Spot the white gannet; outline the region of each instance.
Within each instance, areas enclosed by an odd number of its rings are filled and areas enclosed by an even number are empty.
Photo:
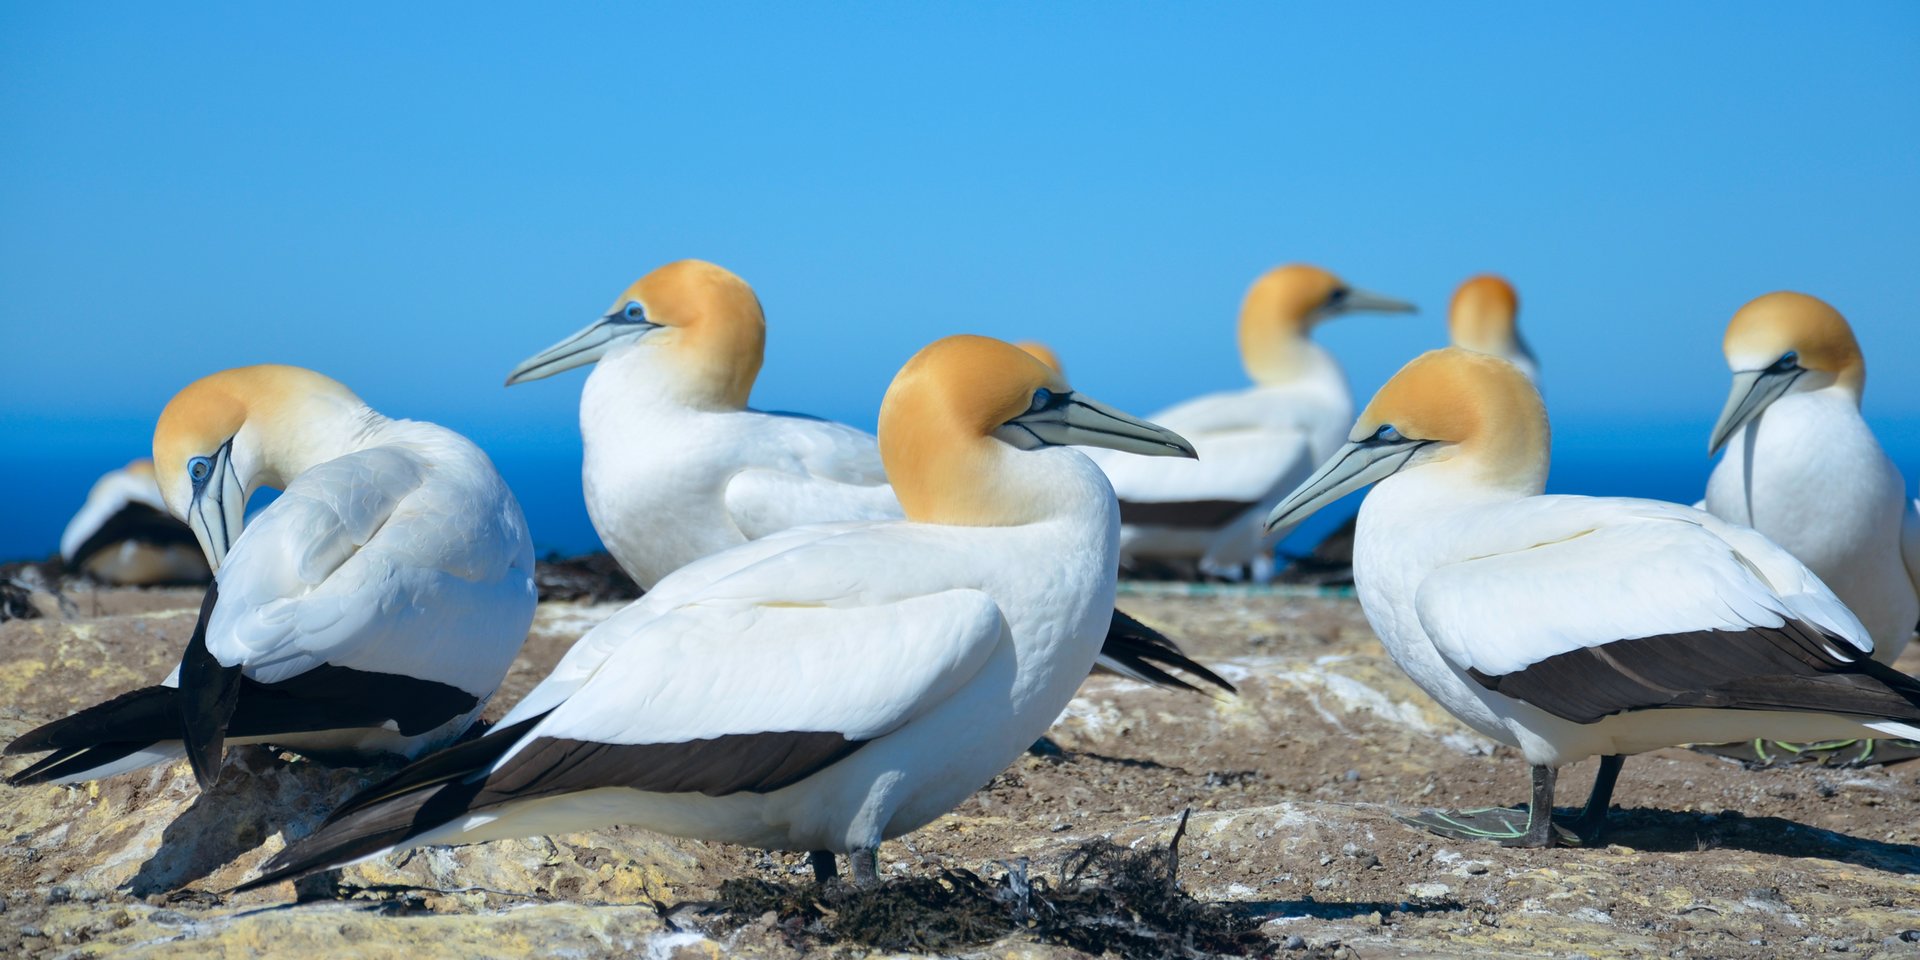
[[[119,585],[204,584],[212,573],[189,527],[167,513],[150,459],[140,458],[99,478],[90,490],[83,506],[70,520],[61,538],[60,555],[68,570],[87,575],[103,583]]]
[[[1201,396],[1156,413],[1154,419],[1190,438],[1201,456],[1196,462],[1142,461],[1096,454],[1094,459],[1107,471],[1122,505],[1122,561],[1131,571],[1269,579],[1273,567],[1261,521],[1267,510],[1335,447],[1352,416],[1352,399],[1343,371],[1330,354],[1308,337],[1316,323],[1353,311],[1410,312],[1412,305],[1354,289],[1321,268],[1297,264],[1278,267],[1256,280],[1244,298],[1239,321],[1240,353],[1254,387]]]
[[[763,360],[766,321],[756,295],[740,277],[712,263],[684,259],[652,271],[621,294],[607,313],[589,327],[519,364],[506,379],[509,386],[593,363],[581,396],[580,425],[584,444],[583,485],[589,515],[606,548],[644,590],[695,559],[804,523],[889,519],[901,515],[871,437],[848,426],[809,417],[753,410],[746,405]]]
[[[1448,314],[1449,339],[1453,346],[1502,357],[1515,365],[1537,383],[1537,364],[1517,329],[1518,300],[1516,291],[1504,278],[1491,274],[1480,274],[1463,281],[1454,294]],[[1278,578],[1284,582],[1325,586],[1352,584],[1352,551],[1357,518],[1351,518],[1319,541],[1308,555],[1293,557]]]
[[[957,335],[935,342],[906,363],[885,395],[880,414],[881,454],[908,516],[904,521],[846,522],[793,529],[696,561],[584,636],[546,678],[488,735],[417,763],[349,801],[315,832],[277,854],[251,888],[398,848],[567,832],[626,823],[673,835],[773,849],[813,851],[817,871],[831,873],[833,852],[849,853],[856,881],[872,881],[879,842],[916,829],[952,808],[1026,749],[1067,704],[1099,653],[1114,599],[1118,513],[1111,489],[1097,467],[1064,444],[1094,445],[1148,455],[1193,456],[1181,437],[1069,391],[1056,373],[1006,342]]]
[[[154,460],[166,506],[189,525],[216,574],[179,668],[161,685],[140,689],[28,732],[8,745],[6,753],[54,752],[10,778],[16,784],[90,780],[187,755],[203,787],[217,779],[224,742],[263,742],[309,754],[350,759],[375,754],[414,755],[453,739],[471,723],[503,678],[531,625],[535,604],[532,549],[520,508],[484,453],[462,436],[434,424],[385,418],[328,377],[296,367],[263,364],[215,373],[182,389],[162,412],[154,436]],[[242,530],[247,497],[261,485],[284,492]]]
[[[1874,640],[1875,659],[1890,665],[1907,645],[1920,618],[1920,600],[1913,569],[1920,561],[1913,547],[1902,549],[1903,530],[1920,530],[1920,522],[1901,476],[1859,413],[1866,366],[1847,320],[1825,302],[1799,293],[1776,292],[1752,300],[1735,314],[1725,333],[1724,353],[1734,375],[1731,395],[1711,434],[1710,451],[1726,450],[1708,482],[1704,507],[1715,516],[1754,528],[1809,566],[1864,624]]]
[[[610,554],[643,589],[651,589],[666,575],[702,557],[788,529],[810,523],[901,518],[902,508],[886,477],[875,437],[846,425],[802,415],[761,412],[746,405],[763,361],[766,319],[755,292],[743,279],[716,264],[684,259],[658,268],[630,286],[595,323],[517,365],[507,379],[509,386],[595,363],[581,395],[580,424],[584,445],[583,488],[592,523]],[[1174,642],[1116,609],[1103,667],[1136,680],[1194,690],[1166,668],[1176,667],[1230,692],[1233,686],[1182,653]]]
[[[1538,363],[1520,334],[1517,324],[1519,306],[1517,292],[1507,280],[1495,274],[1480,274],[1463,281],[1456,291],[1451,302],[1448,317],[1449,338],[1452,345],[1477,352],[1498,356],[1513,363],[1531,380],[1538,381]]]
[[[1418,357],[1389,380],[1359,417],[1343,447],[1273,511],[1271,524],[1292,523],[1338,496],[1374,484],[1361,507],[1355,556],[1357,590],[1366,615],[1395,661],[1429,694],[1475,731],[1519,749],[1533,767],[1532,817],[1504,824],[1498,813],[1431,815],[1425,824],[1456,835],[1496,836],[1531,847],[1554,842],[1551,812],[1556,768],[1589,756],[1605,757],[1576,836],[1597,838],[1623,755],[1679,744],[1763,737],[1797,739],[1920,735],[1920,683],[1872,660],[1873,641],[1857,620],[1806,566],[1753,530],[1688,507],[1647,500],[1541,495],[1548,469],[1548,423],[1538,392],[1512,363],[1450,347]]]

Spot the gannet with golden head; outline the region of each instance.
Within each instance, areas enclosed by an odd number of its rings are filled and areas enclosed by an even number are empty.
[[[666,575],[702,557],[804,524],[901,518],[901,506],[887,480],[875,437],[842,424],[801,415],[762,412],[746,406],[764,356],[765,318],[758,299],[747,282],[720,266],[695,259],[663,265],[627,289],[595,324],[519,364],[506,381],[511,386],[594,362],[582,394],[580,422],[584,445],[583,484],[590,517],[604,545],[628,574],[649,591]],[[1181,652],[1176,643],[1116,610],[1112,637],[1101,666],[1136,680],[1193,690],[1168,667],[1231,691],[1231,685]]]
[[[149,459],[140,458],[102,476],[91,488],[84,504],[69,522],[61,539],[60,555],[67,568],[107,584],[139,586],[204,583],[212,574],[193,534],[186,525],[168,514]]]
[[[339,758],[417,754],[454,738],[471,723],[503,678],[530,626],[535,606],[532,547],[519,506],[485,455],[463,436],[433,424],[384,418],[337,381],[299,367],[264,365],[232,369],[203,378],[178,393],[162,412],[154,437],[154,467],[168,511],[191,527],[216,575],[178,670],[160,685],[141,689],[24,734],[7,747],[7,753],[54,752],[11,778],[13,783],[85,781],[186,755],[203,787],[218,777],[223,743],[269,742],[282,748]],[[242,529],[247,498],[260,486],[281,489],[282,495]]]
[[[582,638],[548,677],[487,736],[417,764],[347,802],[325,825],[277,855],[253,887],[398,848],[567,832],[624,823],[675,835],[765,848],[814,851],[817,870],[830,871],[833,852],[849,852],[857,881],[873,880],[876,847],[945,813],[1021,754],[1064,708],[1100,651],[1114,601],[1119,512],[1102,472],[1068,445],[1089,445],[1154,456],[1192,456],[1181,437],[1069,391],[1057,373],[1007,343],[960,335],[932,343],[904,366],[887,392],[880,414],[880,450],[907,519],[817,525],[789,530],[695,561]]]
[[[1428,693],[1475,731],[1519,749],[1534,768],[1533,819],[1510,823],[1504,811],[1426,816],[1425,824],[1457,836],[1491,836],[1526,845],[1549,845],[1556,836],[1549,816],[1557,767],[1594,755],[1607,758],[1576,833],[1588,841],[1598,836],[1622,756],[1666,746],[1762,737],[1793,739],[1904,736],[1920,733],[1920,684],[1872,660],[1873,639],[1808,567],[1755,531],[1688,507],[1648,500],[1541,495],[1548,470],[1548,422],[1539,394],[1515,365],[1491,356],[1449,348],[1421,355],[1393,377],[1359,416],[1345,445],[1275,509],[1269,523],[1290,524],[1343,494],[1374,484],[1360,510],[1355,556],[1356,587],[1366,615],[1395,661]]]
[[[788,528],[810,522],[896,518],[900,512],[869,435],[830,421],[749,409],[748,396],[762,364],[765,335],[764,313],[752,289],[736,275],[712,263],[684,259],[661,267],[627,288],[601,320],[520,364],[507,379],[510,386],[594,362],[581,397],[580,422],[584,445],[583,484],[589,514],[607,549],[644,590],[694,559]]]
[[[1482,274],[1469,278],[1457,288],[1450,305],[1448,321],[1450,343],[1457,347],[1501,357],[1513,363],[1530,379],[1538,380],[1537,362],[1517,328],[1518,302],[1517,292],[1505,278],[1492,274]]]
[[[1875,643],[1875,659],[1891,664],[1907,645],[1920,618],[1920,550],[1902,545],[1902,536],[1920,537],[1920,522],[1900,472],[1888,458],[1859,411],[1866,374],[1863,356],[1847,321],[1827,303],[1802,293],[1776,292],[1752,300],[1735,314],[1725,333],[1724,352],[1733,376],[1732,392],[1711,436],[1710,449],[1726,451],[1708,481],[1704,509],[1725,520],[1750,526],[1782,546],[1815,572],[1866,626]]]
[[[1111,478],[1122,506],[1122,561],[1135,571],[1161,570],[1181,576],[1205,574],[1266,580],[1273,567],[1261,518],[1337,444],[1352,415],[1352,398],[1343,372],[1333,356],[1310,340],[1311,330],[1322,321],[1351,312],[1411,312],[1412,305],[1352,288],[1327,270],[1298,264],[1278,267],[1256,280],[1245,297],[1239,318],[1239,350],[1254,387],[1202,396],[1156,413],[1153,418],[1192,440],[1200,454],[1197,462],[1145,461],[1096,455]]]

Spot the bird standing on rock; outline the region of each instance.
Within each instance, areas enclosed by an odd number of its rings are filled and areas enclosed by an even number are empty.
[[[166,508],[190,528],[216,573],[179,668],[160,685],[143,688],[31,731],[8,744],[7,753],[53,752],[9,779],[13,785],[95,779],[186,756],[203,788],[218,778],[224,743],[267,743],[321,758],[355,761],[397,754],[407,758],[448,742],[467,728],[499,685],[526,635],[535,609],[532,548],[518,504],[485,455],[464,437],[434,424],[385,418],[336,381],[297,366],[261,365],[218,372],[186,387],[165,407],[154,434],[154,465]],[[282,495],[242,529],[247,499],[260,486],[282,489]]]
[[[1495,357],[1449,348],[1421,355],[1395,375],[1362,412],[1341,449],[1273,511],[1270,524],[1290,524],[1343,494],[1373,484],[1361,508],[1355,551],[1356,586],[1364,611],[1392,657],[1421,687],[1470,728],[1521,751],[1533,768],[1533,799],[1526,816],[1507,810],[1426,814],[1415,821],[1443,834],[1543,847],[1558,839],[1550,811],[1559,766],[1597,755],[1604,758],[1585,812],[1570,824],[1571,838],[1593,843],[1600,835],[1622,756],[1665,746],[1746,738],[1910,737],[1920,733],[1920,684],[1872,659],[1874,641],[1830,589],[1788,552],[1749,529],[1687,507],[1648,500],[1541,495],[1548,469],[1548,421],[1538,393],[1516,366]]]
[[[1154,456],[1193,456],[1183,438],[1072,392],[1055,372],[1008,343],[958,335],[937,341],[908,361],[887,392],[880,414],[880,452],[907,519],[812,525],[780,533],[693,562],[583,637],[544,680],[487,736],[427,758],[350,800],[314,833],[277,854],[250,888],[406,847],[566,832],[624,823],[675,835],[773,849],[812,850],[817,872],[829,874],[835,852],[848,853],[856,882],[873,882],[878,845],[943,815],[1007,765],[1054,721],[1093,664],[1109,624],[1115,587],[1118,514],[1111,488],[1097,467],[1066,445],[1092,445]]]

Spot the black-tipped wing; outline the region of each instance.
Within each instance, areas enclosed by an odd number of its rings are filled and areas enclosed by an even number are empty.
[[[241,689],[242,674],[240,665],[228,666],[220,663],[207,648],[206,634],[209,621],[218,601],[218,580],[208,586],[194,631],[182,659],[179,674],[180,689],[176,700],[186,752],[196,779],[203,790],[212,786],[218,779],[225,738]]]
[[[1200,693],[1199,688],[1171,672],[1168,668],[1184,671],[1229,693],[1237,692],[1233,685],[1203,665],[1186,656],[1174,641],[1122,611],[1115,608],[1096,668],[1148,683]]]
[[[313,835],[294,843],[268,861],[265,874],[235,889],[244,891],[346,863],[396,846],[469,814],[524,801],[610,787],[664,793],[700,793],[715,797],[742,792],[765,793],[787,787],[847,757],[867,742],[828,732],[790,732],[732,735],[681,743],[620,745],[536,737],[491,775],[462,780],[459,771],[481,757],[497,757],[522,738],[518,730],[540,722],[536,717],[446,752],[454,757],[430,757],[350,800]],[[409,782],[422,785],[408,792],[395,791]]]
[[[191,530],[187,525],[167,514],[144,503],[129,502],[112,515],[80,544],[66,561],[70,570],[81,570],[90,557],[107,547],[127,540],[154,545],[180,545],[198,550],[198,544]]]
[[[1777,628],[1756,627],[1743,631],[1698,631],[1622,640],[1558,654],[1509,673],[1492,676],[1470,668],[1467,673],[1482,685],[1576,723],[1591,723],[1609,715],[1632,710],[1696,707],[1700,708],[1824,712],[1870,720],[1889,719],[1920,723],[1920,683],[1861,654],[1845,641],[1802,621],[1789,621]]]

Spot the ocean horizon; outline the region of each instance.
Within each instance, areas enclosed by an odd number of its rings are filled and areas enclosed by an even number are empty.
[[[38,451],[10,445],[0,457],[0,490],[14,509],[0,528],[0,562],[44,559],[57,553],[60,534],[99,475],[148,454],[145,435],[150,424],[114,421],[71,424],[62,432],[35,431]],[[1610,422],[1570,418],[1554,435],[1554,460],[1548,483],[1549,493],[1642,497],[1690,504],[1699,499],[1714,462],[1706,456],[1705,422]],[[522,504],[539,556],[583,554],[601,549],[582,500],[580,473],[581,445],[574,423],[545,436],[473,437],[490,455]],[[1920,470],[1920,422],[1874,422],[1884,448],[1905,474],[1910,494]],[[1282,553],[1302,553],[1353,514],[1360,500],[1356,494],[1310,518],[1281,547]]]

